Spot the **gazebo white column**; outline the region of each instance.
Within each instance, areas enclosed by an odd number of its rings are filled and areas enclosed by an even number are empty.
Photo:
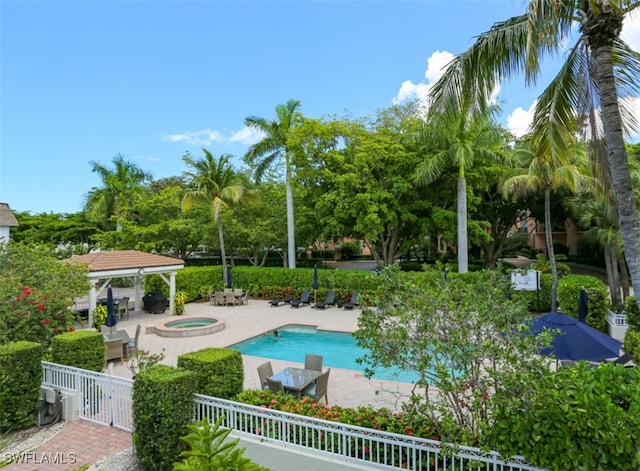
[[[93,328],[93,312],[97,305],[97,287],[99,284],[99,278],[91,278],[91,288],[88,294],[88,328]]]
[[[175,270],[170,272],[169,295],[169,300],[170,304],[169,305],[170,314],[174,315],[175,311],[174,309],[175,307],[176,281],[176,274]]]

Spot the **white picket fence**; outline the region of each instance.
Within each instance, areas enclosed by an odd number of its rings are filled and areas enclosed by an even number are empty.
[[[203,395],[196,394],[194,400],[194,421],[207,417],[211,423],[224,416],[222,425],[244,435],[251,436],[267,441],[279,443],[288,448],[308,449],[349,462],[364,464],[379,469],[458,471],[467,470],[482,471],[545,471],[539,468],[528,465],[521,456],[505,460],[495,451],[486,452],[476,448],[442,443],[437,441],[375,430],[297,415]],[[78,416],[87,420],[132,431],[132,380],[42,361],[43,369],[43,386],[75,393]]]

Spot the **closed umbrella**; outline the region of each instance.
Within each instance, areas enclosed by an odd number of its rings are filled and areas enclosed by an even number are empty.
[[[586,320],[588,313],[588,297],[586,291],[583,286],[580,292],[578,308],[578,320],[582,322],[586,322]]]
[[[115,315],[114,303],[112,289],[109,285],[107,292],[107,298],[106,305],[108,314],[105,321],[105,325],[110,328],[110,332],[112,335],[113,328],[117,323],[117,319]]]
[[[227,288],[231,288],[232,286],[232,268],[230,264],[227,264]]]
[[[317,292],[318,287],[319,289],[318,269],[318,268],[317,264],[314,265],[313,278],[313,282],[312,286],[314,290],[314,302],[317,302],[316,298]]]
[[[595,361],[600,361],[611,358],[619,358],[622,343],[576,319],[563,313],[555,312],[540,316],[530,323],[530,332],[535,334],[545,329],[558,329],[560,333],[553,340],[550,348],[541,348],[540,355],[554,355],[557,360],[571,360],[578,361],[582,360]]]

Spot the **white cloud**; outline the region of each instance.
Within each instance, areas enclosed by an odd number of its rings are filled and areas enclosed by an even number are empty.
[[[191,145],[209,145],[215,142],[224,142],[225,140],[221,134],[217,131],[206,129],[205,130],[195,131],[189,131],[181,133],[173,134],[164,137],[162,140],[174,142],[184,142]]]
[[[256,143],[264,138],[264,133],[261,132],[252,127],[245,127],[239,130],[232,133],[229,139],[229,142],[233,143],[237,142],[246,145],[251,145]]]
[[[622,38],[632,49],[636,51],[640,51],[640,15],[632,13],[632,16],[628,15],[624,19],[622,32],[621,34]]]
[[[531,124],[534,111],[537,104],[537,99],[531,105],[527,111],[521,107],[516,108],[507,118],[507,128],[518,137],[520,137],[526,134]]]
[[[416,99],[426,108],[428,101],[428,95],[430,90],[433,85],[442,75],[448,64],[454,57],[451,53],[444,51],[435,51],[427,60],[427,67],[425,71],[426,82],[413,83],[410,79],[403,82],[396,96],[392,99],[392,103],[399,104],[407,100]]]

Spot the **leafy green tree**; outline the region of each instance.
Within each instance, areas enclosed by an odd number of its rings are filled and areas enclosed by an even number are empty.
[[[58,261],[50,249],[33,245],[12,243],[0,245],[0,343],[22,340],[38,342],[47,348],[53,336],[73,329],[75,314],[71,308],[75,297],[86,295],[90,288],[86,268]]]
[[[457,166],[458,171],[457,194],[457,252],[459,273],[466,273],[468,269],[468,215],[467,200],[468,194],[466,175],[479,157],[490,158],[496,161],[501,160],[501,150],[505,142],[505,133],[495,122],[492,115],[493,111],[473,106],[467,101],[458,109],[452,107],[435,110],[436,112],[430,114],[430,121],[426,128],[427,133],[424,138],[435,143],[435,152],[427,156],[417,167],[415,180],[418,185],[428,184],[437,179],[453,165]]]
[[[251,167],[255,169],[256,181],[258,183],[268,168],[274,165],[275,161],[280,158],[284,159],[285,169],[286,206],[287,212],[287,255],[289,268],[296,268],[296,255],[294,209],[293,188],[293,155],[294,151],[289,142],[291,132],[293,128],[300,124],[302,117],[298,110],[300,102],[296,100],[290,100],[285,104],[276,106],[276,120],[270,121],[260,117],[250,116],[245,119],[245,125],[264,134],[263,138],[258,142],[250,147],[245,156],[245,160]]]
[[[514,170],[514,174],[506,179],[503,185],[503,191],[506,196],[515,194],[519,196],[540,191],[544,192],[545,209],[544,214],[546,248],[552,276],[551,303],[551,311],[555,312],[557,308],[557,290],[558,276],[552,236],[551,213],[551,192],[560,188],[566,188],[573,192],[577,191],[584,179],[584,170],[581,166],[584,162],[579,160],[585,155],[580,153],[580,149],[576,148],[573,154],[560,156],[532,151],[526,144],[521,144],[516,151],[516,156],[521,160],[522,168]]]
[[[499,82],[523,70],[529,84],[534,84],[542,69],[542,56],[551,53],[562,53],[566,58],[564,65],[540,97],[535,112],[532,127],[532,135],[546,135],[548,143],[554,154],[562,154],[573,146],[576,130],[574,124],[580,122],[588,126],[593,144],[598,145],[602,133],[606,147],[607,164],[610,170],[612,184],[617,196],[617,210],[627,263],[633,284],[640,287],[640,224],[624,141],[623,128],[637,128],[637,123],[625,98],[637,94],[640,81],[640,55],[629,47],[620,37],[623,22],[640,4],[637,0],[567,0],[550,2],[528,2],[526,13],[495,24],[489,31],[480,35],[472,46],[453,60],[433,90],[434,107],[441,108],[471,101],[479,106],[485,105]],[[575,44],[567,50],[567,44],[577,29],[579,33]]]
[[[365,373],[368,377],[377,367],[397,367],[417,374],[419,378],[411,396],[402,402],[407,417],[424,417],[437,428],[436,432],[442,441],[472,444],[477,442],[484,430],[491,427],[493,420],[494,398],[518,396],[540,377],[548,367],[538,354],[540,346],[549,344],[551,336],[530,336],[525,320],[530,316],[525,304],[507,299],[506,292],[508,279],[497,270],[468,273],[464,275],[452,274],[445,280],[442,271],[425,272],[423,280],[413,281],[395,265],[382,272],[381,294],[373,300],[371,308],[364,308],[358,320],[358,330],[354,333],[359,345],[370,351],[362,359],[366,366]]]
[[[183,157],[183,161],[193,170],[184,172],[188,186],[183,199],[183,207],[188,210],[194,202],[199,201],[206,202],[210,209],[213,220],[217,223],[222,266],[226,266],[226,259],[223,224],[220,216],[222,209],[238,203],[245,196],[249,183],[245,176],[235,171],[229,162],[229,155],[223,155],[217,159],[207,150],[203,149],[205,155],[203,159],[195,159],[188,153]],[[227,271],[223,269],[223,279],[226,286],[227,283]]]
[[[113,159],[114,168],[109,168],[95,161],[91,161],[92,172],[97,173],[102,181],[102,186],[92,188],[87,196],[84,209],[89,219],[100,223],[107,229],[113,229],[117,227],[110,220],[114,216],[120,219],[125,219],[134,205],[146,192],[145,183],[151,178],[149,173],[142,170],[130,161],[125,160],[124,156],[118,154]]]

